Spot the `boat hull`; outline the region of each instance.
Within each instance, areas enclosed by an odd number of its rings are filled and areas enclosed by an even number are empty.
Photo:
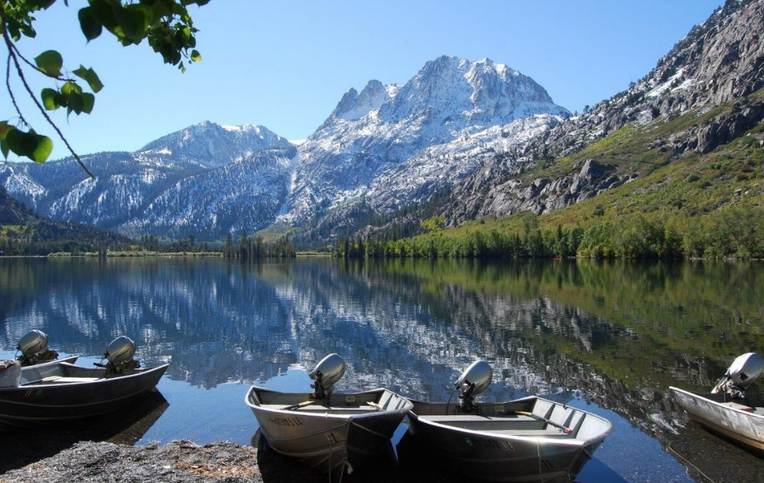
[[[688,413],[689,417],[708,429],[747,447],[760,452],[764,451],[764,414],[758,414],[729,407],[719,402],[675,387],[670,387],[669,390],[677,403]]]
[[[44,425],[84,419],[106,414],[116,411],[135,398],[154,389],[168,366],[165,365],[126,376],[111,377],[88,382],[65,384],[34,384],[13,388],[0,388],[0,427],[14,428]],[[36,370],[41,366],[31,366],[23,371]]]
[[[420,448],[428,448],[428,459],[446,461],[453,467],[471,479],[487,481],[571,481],[601,443],[597,443],[587,446],[556,445],[547,443],[537,445],[533,443],[509,441],[499,437],[468,435],[433,426],[411,418],[410,432]]]
[[[415,403],[415,409],[409,415],[409,433],[418,451],[425,451],[424,458],[439,464],[445,463],[471,480],[518,482],[529,481],[572,481],[612,429],[609,423],[603,425],[604,430],[599,434],[585,441],[575,439],[546,437],[530,437],[526,438],[492,433],[488,431],[470,430],[433,422],[416,413],[417,407],[431,409],[446,405],[423,403]],[[517,402],[508,402],[486,407],[513,407]],[[516,410],[525,410],[522,404],[530,404],[530,400],[520,400]],[[587,413],[589,417],[600,418]]]
[[[362,466],[371,458],[384,454],[388,454],[391,449],[390,439],[411,405],[394,410],[345,415],[333,415],[329,412],[323,413],[302,413],[295,411],[273,410],[252,403],[252,396],[248,394],[247,398],[248,404],[260,425],[260,430],[270,447],[280,454],[298,459],[307,465],[338,476]],[[360,398],[375,391],[345,395],[335,395],[339,397],[349,396]]]

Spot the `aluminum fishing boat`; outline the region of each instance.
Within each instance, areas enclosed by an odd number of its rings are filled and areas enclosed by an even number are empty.
[[[245,400],[259,422],[261,431],[270,447],[279,453],[292,457],[339,478],[359,467],[370,458],[388,452],[391,447],[390,439],[407,412],[413,407],[410,401],[386,389],[379,389],[354,393],[333,393],[331,387],[343,376],[345,369],[344,361],[336,354],[331,354],[323,359],[309,375],[315,380],[313,393],[285,393],[254,386],[247,393]]]
[[[149,369],[140,369],[133,358],[135,347],[130,339],[122,337],[113,341],[105,355],[108,362],[101,367],[91,368],[80,367],[68,362],[57,361],[20,368],[16,361],[9,361],[4,366],[0,379],[0,427],[23,427],[79,420],[109,413],[118,410],[138,396],[154,389],[168,366],[163,365]]]
[[[759,452],[764,452],[764,407],[758,407],[746,397],[745,391],[764,371],[764,358],[755,353],[747,353],[736,358],[726,372],[709,394],[700,395],[675,387],[669,387],[669,392],[674,399],[687,413],[689,417],[711,431]]]
[[[425,449],[434,461],[447,464],[470,479],[496,481],[572,481],[583,465],[612,430],[612,424],[606,419],[582,410],[537,397],[530,397],[502,403],[476,403],[473,398],[488,387],[492,378],[492,370],[486,361],[477,361],[462,373],[456,384],[459,391],[459,403],[431,403],[414,401],[414,408],[409,414],[409,434],[418,447]]]

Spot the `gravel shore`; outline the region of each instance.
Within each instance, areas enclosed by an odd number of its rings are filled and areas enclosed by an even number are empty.
[[[184,482],[198,481],[253,482],[263,481],[257,462],[257,452],[255,448],[228,443],[219,443],[201,446],[188,441],[176,441],[166,445],[153,444],[139,447],[103,442],[81,442],[57,454],[0,475],[0,482],[95,482],[112,481],[137,482],[141,481]]]
[[[51,455],[52,447],[44,440],[37,446],[27,444],[15,445],[11,444],[0,450],[5,456],[0,464],[0,483],[32,482],[37,483],[104,482],[156,482],[179,483],[203,481],[208,482],[248,482],[325,483],[330,480],[327,476],[276,453],[261,443],[258,448],[226,442],[198,445],[190,441],[174,441],[165,445],[155,444],[136,446],[106,442],[79,441]],[[422,468],[404,470],[388,463],[382,463],[342,478],[346,482],[365,482],[382,483],[426,481],[442,482],[457,481],[449,476],[428,470],[426,474],[419,473]]]

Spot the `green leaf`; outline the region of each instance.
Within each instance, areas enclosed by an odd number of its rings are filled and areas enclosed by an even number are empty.
[[[88,41],[92,40],[98,37],[102,32],[103,27],[101,23],[98,19],[95,12],[92,7],[86,7],[79,10],[78,17],[81,29],[84,35]]]
[[[63,64],[63,60],[61,54],[54,50],[47,50],[39,55],[34,59],[38,68],[50,76],[57,77],[61,76],[61,71]]]
[[[26,132],[13,128],[1,142],[4,144],[3,151],[6,156],[8,151],[12,151],[17,155],[27,157],[38,163],[46,161],[53,149],[53,143],[51,139],[43,135],[39,135],[33,130]]]
[[[84,101],[83,100],[83,95],[78,93],[71,93],[67,98],[67,107],[68,105],[67,112],[69,113],[74,112],[79,115],[83,110]]]
[[[142,6],[133,4],[122,8],[115,9],[115,17],[119,26],[114,30],[117,35],[125,38],[131,42],[137,44],[145,37],[148,20]]]
[[[37,163],[43,163],[47,160],[51,153],[53,148],[53,143],[51,139],[46,136],[38,135],[32,131],[31,133],[35,136],[36,143],[35,147],[32,152],[31,158]]]
[[[44,88],[41,92],[41,96],[44,106],[46,110],[54,110],[60,107],[58,100],[59,96],[59,92],[51,88]]]
[[[108,0],[89,0],[89,2],[92,14],[98,22],[104,27],[113,32],[114,28],[118,25],[115,16],[115,7],[114,3]]]
[[[8,132],[4,140],[7,144],[9,150],[21,156],[28,156],[33,150],[34,146],[30,146],[28,142],[28,138],[26,133],[17,129],[14,129]]]
[[[82,64],[79,68],[73,71],[73,74],[85,80],[93,91],[93,92],[98,93],[103,87],[103,85],[95,71],[91,68],[85,68]]]
[[[77,95],[82,93],[82,88],[78,84],[74,82],[68,81],[61,87],[61,93],[67,97],[74,94]]]
[[[5,159],[7,159],[10,151],[7,143],[5,139],[1,139],[3,140],[0,140],[0,150],[2,153]]]
[[[14,129],[8,133],[4,140],[9,150],[20,156],[27,157],[34,160],[35,151],[37,150],[38,142],[38,135],[32,130],[29,132],[25,132],[18,129]]]
[[[27,0],[27,3],[34,9],[46,9],[50,7],[55,1],[56,0]]]
[[[200,62],[202,61],[202,57],[200,53],[196,50],[192,50],[191,54],[191,58],[192,62]]]
[[[81,95],[82,103],[82,112],[89,114],[91,113],[94,106],[95,100],[95,96],[90,93],[85,93]]]
[[[0,121],[0,140],[4,140],[9,131],[16,128],[10,125],[7,121]]]

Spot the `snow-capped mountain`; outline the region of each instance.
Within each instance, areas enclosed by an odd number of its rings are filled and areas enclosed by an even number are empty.
[[[207,121],[184,129],[162,137],[144,146],[139,152],[145,157],[155,159],[167,159],[180,162],[197,163],[205,167],[220,167],[235,161],[241,161],[260,151],[271,149],[290,149],[294,147],[287,140],[264,127],[255,125],[233,126],[220,125]]]
[[[234,161],[224,166],[184,178],[165,190],[145,207],[142,214],[123,224],[120,229],[123,233],[134,236],[148,233],[175,238],[194,236],[206,239],[222,239],[229,233],[244,233],[249,234],[270,224],[285,201],[289,188],[291,159],[294,155],[294,149],[272,149],[258,152],[246,158]]]
[[[555,104],[543,87],[528,77],[504,65],[485,59],[475,62],[454,57],[443,56],[429,62],[403,86],[385,85],[376,80],[370,81],[359,94],[354,88],[343,96],[333,113],[300,147],[294,186],[286,212],[279,220],[298,226],[309,224],[348,200],[363,197],[374,206],[392,209],[417,201],[445,182],[453,182],[470,173],[475,160],[464,153],[493,149],[524,138],[523,128],[537,130],[552,125],[569,114],[567,110]],[[483,131],[492,128],[497,135],[504,131],[507,136],[496,140]],[[401,199],[390,200],[389,189],[401,194]],[[406,193],[419,195],[412,199]]]
[[[39,165],[28,163],[0,163],[0,183],[14,197],[41,215],[60,220],[91,224],[134,236],[148,234],[175,237],[193,235],[201,239],[219,239],[230,231],[251,233],[269,225],[286,199],[286,192],[291,166],[289,162],[295,155],[295,148],[287,140],[260,126],[223,126],[205,122],[165,136],[132,153],[124,152],[102,153],[84,156],[83,160],[96,175],[95,179],[86,178],[74,160],[66,159]]]
[[[517,71],[487,59],[476,61],[444,56],[426,63],[414,77],[400,87],[372,79],[360,92],[350,88],[323,124],[299,147],[261,126],[222,126],[208,121],[162,137],[135,152],[99,153],[82,158],[96,174],[96,179],[86,179],[72,159],[39,165],[6,163],[0,166],[0,183],[15,197],[45,217],[92,224],[133,236],[152,234],[177,238],[191,236],[206,240],[223,238],[227,233],[249,234],[275,223],[286,223],[303,232],[318,234],[321,241],[359,227],[362,220],[344,215],[360,207],[374,214],[388,214],[428,199],[436,193],[471,175],[485,157],[499,154],[554,126],[570,114],[554,103],[542,86]]]

